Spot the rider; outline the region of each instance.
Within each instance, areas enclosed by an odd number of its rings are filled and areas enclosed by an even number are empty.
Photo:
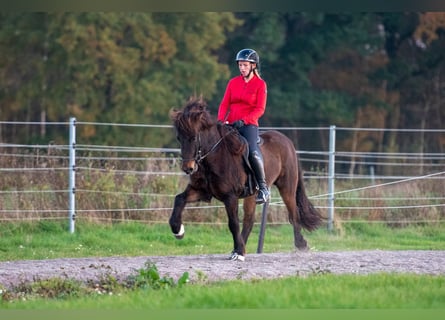
[[[218,121],[231,125],[238,130],[243,137],[245,137],[249,145],[249,161],[254,172],[259,188],[256,200],[257,203],[264,203],[269,200],[270,194],[265,178],[263,155],[258,145],[258,121],[265,111],[267,96],[267,86],[265,81],[260,77],[259,70],[259,57],[256,51],[248,48],[238,52],[235,59],[241,74],[229,80],[222,100],[219,107],[218,114]]]

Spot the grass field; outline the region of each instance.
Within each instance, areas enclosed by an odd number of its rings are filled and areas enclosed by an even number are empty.
[[[44,221],[36,223],[20,223],[0,224],[0,261],[31,259],[44,259],[68,257],[158,255],[204,254],[229,253],[232,249],[232,237],[226,225],[186,225],[186,236],[180,242],[174,238],[167,224],[158,224],[154,225],[132,222],[109,225],[77,222],[75,234],[69,234],[66,223]],[[401,228],[390,228],[384,225],[365,222],[345,223],[340,231],[328,232],[325,227],[311,233],[302,232],[312,250],[318,251],[380,249],[385,250],[423,249],[445,250],[445,224],[438,224],[421,226],[417,225]],[[267,225],[264,243],[263,252],[288,252],[293,250],[293,234],[291,225]],[[257,251],[259,227],[258,224],[253,230],[247,246],[247,252],[253,253]]]
[[[275,280],[237,281],[214,283],[202,283],[175,285],[175,278],[172,285],[123,288],[117,286],[105,294],[83,288],[79,284],[54,280],[45,284],[46,288],[27,288],[28,294],[18,295],[19,299],[6,299],[7,295],[3,290],[0,309],[6,310],[31,309],[57,310],[96,309],[136,310],[203,309],[346,309],[445,309],[445,276],[379,274],[366,276],[350,275],[315,274],[306,278],[294,277]],[[41,259],[68,257],[157,255],[183,255],[231,252],[231,235],[225,225],[217,226],[194,225],[186,226],[186,237],[180,242],[172,236],[167,225],[150,225],[139,223],[123,223],[111,225],[78,223],[75,234],[68,233],[65,223],[51,222],[0,224],[0,260]],[[389,228],[383,224],[360,223],[347,223],[338,232],[330,233],[325,229],[303,234],[314,251],[356,250],[373,249],[389,250],[420,249],[445,250],[445,234],[443,225],[415,226],[400,228]],[[288,252],[293,250],[292,230],[290,225],[268,226],[265,239],[264,252]],[[248,252],[256,252],[259,228],[255,228],[248,246]],[[162,280],[162,275],[155,275],[149,283],[156,283]],[[65,294],[53,294],[58,290]]]
[[[100,309],[128,309],[132,310],[149,309],[272,309],[384,309],[445,309],[445,276],[431,276],[397,275],[381,274],[365,276],[347,275],[338,276],[332,275],[316,275],[305,278],[294,277],[275,280],[237,281],[225,282],[203,285],[186,285],[180,288],[164,290],[154,290],[150,288],[105,295],[96,294],[66,299],[33,299],[2,304],[2,308],[25,309]]]

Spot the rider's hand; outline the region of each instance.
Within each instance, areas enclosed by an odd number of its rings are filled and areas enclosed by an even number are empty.
[[[238,120],[234,122],[233,121],[232,126],[237,129],[238,129],[244,126],[245,124],[243,120]]]

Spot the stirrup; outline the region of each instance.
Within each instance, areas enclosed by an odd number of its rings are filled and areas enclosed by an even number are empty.
[[[256,203],[259,204],[267,203],[269,200],[270,196],[270,192],[266,189],[259,189],[257,195],[256,199]]]

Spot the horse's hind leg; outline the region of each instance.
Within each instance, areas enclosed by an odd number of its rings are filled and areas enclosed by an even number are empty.
[[[295,192],[295,188],[289,187],[289,185],[280,185],[278,182],[277,185],[281,196],[285,204],[288,211],[288,215],[289,223],[293,225],[294,240],[294,244],[297,249],[304,251],[308,249],[306,240],[304,238],[301,232],[302,226],[301,228],[298,209],[296,201]]]
[[[304,251],[308,250],[307,242],[304,238],[301,232],[301,228],[302,229],[298,221],[297,221],[294,220],[289,222],[293,225],[294,237],[294,243],[295,247],[299,250]]]

